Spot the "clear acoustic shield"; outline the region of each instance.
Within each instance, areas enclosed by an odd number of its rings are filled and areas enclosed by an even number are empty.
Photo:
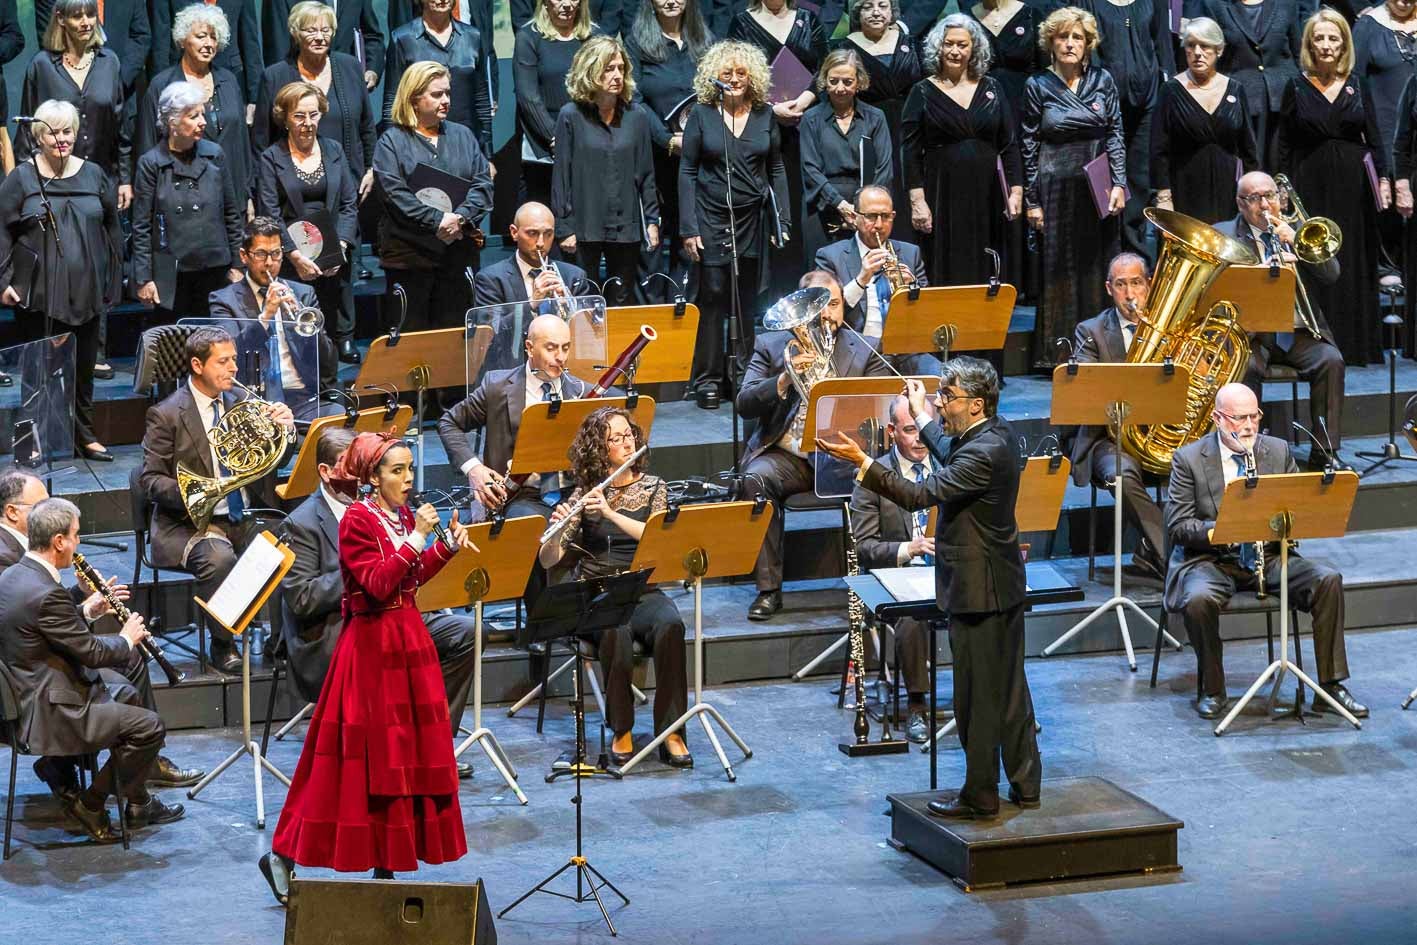
[[[527,359],[527,341],[534,321],[546,315],[561,321],[569,349],[564,358],[565,366],[589,365],[591,370],[606,363],[607,333],[606,303],[602,296],[579,296],[560,299],[496,304],[469,309],[466,316],[465,357],[467,389],[469,396],[489,373],[520,367]],[[577,371],[578,376],[591,381],[596,380]]]
[[[76,343],[70,333],[59,335],[0,350],[0,462],[11,463],[41,476],[51,475],[70,468],[75,454],[74,429]]]
[[[804,449],[813,449],[816,438],[835,440],[839,433],[843,433],[856,443],[868,456],[878,457],[890,449],[892,442],[887,430],[890,407],[896,395],[857,395],[827,396],[818,398],[813,431],[808,431]],[[850,497],[855,486],[858,468],[832,457],[823,450],[812,453],[815,477],[814,493],[821,498]]]
[[[320,375],[323,317],[316,308],[284,313],[280,319],[236,318],[182,318],[177,324],[192,327],[216,327],[226,330],[236,340],[237,358],[237,380],[267,401],[286,403],[298,422],[308,422],[320,415]]]

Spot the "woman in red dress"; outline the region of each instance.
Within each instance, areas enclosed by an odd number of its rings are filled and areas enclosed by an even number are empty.
[[[351,496],[370,486],[369,494],[350,505],[339,527],[340,562],[344,581],[343,615],[345,620],[269,852],[259,864],[278,901],[285,905],[294,865],[328,867],[345,873],[373,869],[375,878],[392,878],[394,872],[415,871],[419,860],[435,865],[465,855],[466,841],[457,795],[458,781],[449,733],[450,720],[438,658],[415,602],[415,592],[450,560],[456,549],[437,539],[425,547],[439,520],[432,505],[408,509],[414,478],[412,453],[402,441],[390,434],[360,433],[336,466],[334,485]],[[473,548],[455,513],[450,528],[454,545]]]

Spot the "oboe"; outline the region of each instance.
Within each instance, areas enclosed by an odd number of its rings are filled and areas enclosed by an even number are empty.
[[[117,597],[81,553],[75,553],[73,560],[73,565],[78,576],[85,584],[98,593],[109,606],[120,624],[126,623],[130,615],[128,609]],[[139,645],[147,657],[153,659],[163,671],[169,687],[177,685],[185,678],[184,674],[173,665],[159,648],[150,639],[146,639]]]

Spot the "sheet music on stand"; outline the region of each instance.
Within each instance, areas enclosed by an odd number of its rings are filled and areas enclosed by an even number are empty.
[[[870,572],[895,599],[900,602],[931,600],[936,598],[935,571],[934,567],[918,566],[908,566],[891,568],[874,569]]]
[[[227,628],[238,628],[242,617],[249,612],[285,559],[283,548],[269,540],[263,541],[258,538],[250,542],[227,577],[206,604],[207,610]]]

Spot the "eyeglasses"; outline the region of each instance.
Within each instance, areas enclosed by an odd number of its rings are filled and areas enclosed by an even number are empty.
[[[328,27],[309,27],[298,30],[302,35],[310,37],[319,36],[329,36],[333,35],[333,30]]]
[[[857,211],[856,216],[867,221],[877,223],[883,223],[892,220],[896,215],[894,211],[884,212],[865,212]]]
[[[635,441],[635,437],[633,431],[628,431],[618,434],[609,434],[607,437],[607,443],[612,446],[621,444],[632,445]]]
[[[936,396],[942,404],[947,405],[957,400],[963,400],[974,399],[966,393],[961,393],[957,394],[947,388],[942,387],[937,389]]]
[[[1240,200],[1251,205],[1262,202],[1277,202],[1279,198],[1278,192],[1273,191],[1268,191],[1264,192],[1239,196]]]
[[[284,254],[282,249],[277,249],[273,250],[247,250],[245,253],[253,259],[263,262],[270,260],[278,260],[282,259]]]
[[[1258,423],[1262,420],[1264,415],[1262,410],[1244,414],[1234,415],[1217,410],[1217,415],[1223,417],[1232,423],[1241,424],[1251,422]]]

